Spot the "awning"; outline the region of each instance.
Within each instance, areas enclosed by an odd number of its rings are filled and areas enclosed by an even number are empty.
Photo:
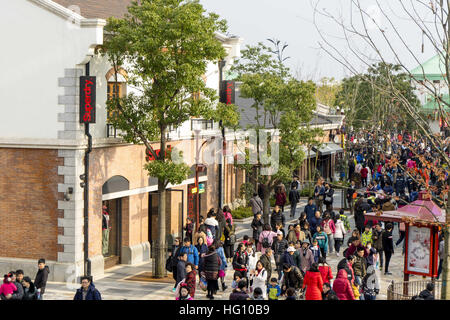
[[[325,143],[327,144],[323,144],[322,147],[318,150],[320,155],[323,156],[338,153],[340,153],[344,151],[340,146],[334,143]],[[317,151],[316,149],[315,151]]]
[[[309,152],[309,158],[315,158],[316,157],[316,153],[315,151],[311,149]],[[307,159],[308,157],[308,152],[307,147],[303,146],[302,147],[303,151],[305,155],[305,159]]]

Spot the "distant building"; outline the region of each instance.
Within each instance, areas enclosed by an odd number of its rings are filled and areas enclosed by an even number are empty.
[[[444,61],[440,55],[436,55],[412,70],[411,73],[414,79],[412,81],[417,96],[422,106],[422,111],[428,120],[433,133],[438,133],[445,130],[445,125],[441,117],[438,112],[439,108],[439,103],[436,96],[430,92],[430,90],[425,87],[432,88],[443,101],[450,103],[450,99],[446,77],[446,69]],[[441,104],[447,113],[450,112],[450,108]]]

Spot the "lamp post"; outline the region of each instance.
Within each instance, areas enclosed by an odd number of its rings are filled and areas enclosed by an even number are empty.
[[[199,223],[200,210],[199,205],[199,179],[198,174],[203,171],[207,167],[203,164],[199,164],[199,154],[204,145],[209,141],[205,140],[199,148],[199,138],[201,130],[201,126],[199,122],[200,121],[195,121],[194,128],[193,132],[194,131],[196,139],[196,146],[195,167],[195,186],[197,190],[196,199],[196,226],[198,229]],[[213,136],[211,140],[215,140]]]

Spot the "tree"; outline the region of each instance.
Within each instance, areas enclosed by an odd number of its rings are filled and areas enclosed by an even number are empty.
[[[333,78],[322,77],[316,85],[316,96],[317,102],[323,104],[327,106],[333,107],[336,99],[336,95],[341,87],[339,83]]]
[[[105,52],[116,71],[122,66],[128,71],[129,76],[128,83],[138,91],[123,98],[116,97],[108,101],[108,110],[116,112],[117,116],[112,119],[112,124],[124,132],[123,137],[125,141],[133,143],[143,143],[155,160],[147,163],[145,167],[149,175],[158,178],[158,224],[159,234],[156,249],[155,262],[156,266],[154,276],[160,278],[164,276],[164,267],[166,244],[166,228],[165,224],[166,202],[166,188],[169,183],[177,184],[186,179],[190,171],[186,164],[172,161],[171,154],[166,148],[166,134],[169,127],[175,128],[192,117],[210,117],[217,97],[215,90],[207,88],[202,78],[206,71],[208,62],[221,60],[225,55],[225,50],[216,36],[216,31],[226,32],[226,23],[215,14],[206,12],[198,0],[143,0],[132,2],[124,19],[109,18],[105,30],[109,36],[105,39],[104,48]],[[152,141],[159,141],[160,151],[158,155],[151,144]]]
[[[393,97],[393,92],[388,84],[386,79],[391,79],[393,87],[405,97],[410,105],[417,111],[420,109],[420,103],[414,93],[414,89],[407,74],[402,72],[399,65],[381,63],[373,64],[363,75],[355,75],[351,77],[343,79],[341,89],[337,92],[335,104],[339,106],[345,110],[347,123],[355,128],[373,129],[378,128],[383,131],[388,128],[392,128],[394,123],[397,128],[401,130],[411,130],[415,129],[415,124],[410,114],[405,111],[402,100]]]
[[[269,223],[270,194],[276,185],[289,180],[292,176],[293,171],[300,167],[305,157],[300,143],[301,133],[300,127],[311,120],[313,111],[317,107],[314,95],[316,85],[311,81],[305,82],[294,79],[289,73],[288,68],[284,67],[282,53],[283,49],[279,50],[271,50],[259,42],[257,46],[248,46],[242,53],[242,57],[233,68],[238,74],[238,80],[242,82],[240,89],[242,98],[250,98],[254,100],[252,107],[256,112],[256,125],[250,127],[256,131],[257,137],[257,164],[250,163],[248,153],[246,159],[246,164],[237,165],[250,173],[253,169],[254,174],[250,177],[253,182],[261,187],[264,195],[263,204],[263,217],[265,222]],[[275,133],[269,140],[268,144],[274,141],[279,142],[279,159],[275,170],[268,174],[263,174],[262,170],[267,169],[266,163],[267,157],[271,157],[273,151],[259,141],[259,133],[269,128],[272,132],[280,132],[277,137]],[[276,53],[276,59],[271,53]]]
[[[368,78],[358,69],[357,64],[361,64],[370,67],[373,62],[398,65],[402,72],[406,74],[414,85],[421,86],[436,103],[436,112],[442,121],[443,125],[449,125],[450,100],[441,96],[440,87],[435,85],[425,72],[417,52],[412,48],[407,40],[408,36],[400,31],[397,24],[401,21],[410,21],[408,33],[415,29],[422,35],[422,53],[426,39],[438,58],[440,76],[447,93],[450,91],[450,0],[443,0],[426,2],[419,0],[405,2],[400,0],[390,1],[389,5],[383,5],[377,0],[375,5],[369,10],[362,7],[360,0],[352,0],[348,2],[350,15],[348,22],[343,16],[338,17],[324,10],[318,10],[319,0],[315,6],[315,23],[322,40],[320,47],[353,74]],[[428,142],[435,161],[432,165],[426,159],[422,159],[422,165],[439,177],[443,173],[448,176],[439,182],[439,192],[438,197],[430,185],[424,180],[421,185],[446,211],[446,223],[442,225],[445,241],[442,290],[442,299],[450,299],[450,216],[449,177],[450,159],[448,152],[448,141],[443,136],[433,133],[427,120],[405,93],[396,87],[395,76],[390,73],[384,73],[382,83],[371,82],[377,90],[388,92],[388,97],[400,103],[399,107],[410,116],[418,130]],[[327,36],[321,31],[316,19],[318,15],[327,20],[333,21],[340,32],[340,36],[349,54],[345,54],[336,42],[331,42]],[[406,58],[411,59],[420,66],[421,72],[413,74],[407,65]],[[393,3],[397,6],[397,11],[392,9]],[[372,14],[375,9],[378,18]],[[394,127],[389,131],[395,131]]]

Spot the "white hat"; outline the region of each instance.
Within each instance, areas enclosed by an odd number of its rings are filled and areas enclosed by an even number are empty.
[[[289,246],[287,250],[287,252],[295,252],[295,248],[290,246]]]

